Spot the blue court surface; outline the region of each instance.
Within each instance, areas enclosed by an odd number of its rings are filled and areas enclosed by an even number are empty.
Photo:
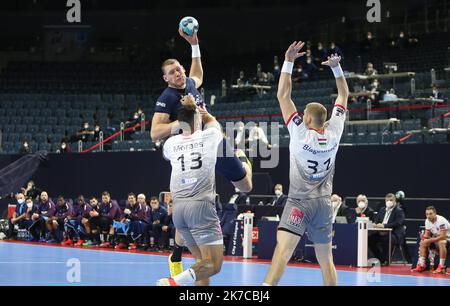
[[[128,286],[139,285],[153,286],[157,279],[168,276],[167,256],[150,254],[125,252],[94,250],[82,248],[68,248],[55,246],[0,242],[0,249],[0,280],[0,285],[79,285],[83,286],[100,285]],[[418,276],[408,275],[397,275],[381,273],[376,276],[364,271],[346,271],[338,270],[339,285],[350,286],[362,285],[367,286],[414,286],[439,285],[450,286],[450,278],[445,276],[434,277],[430,274]],[[225,261],[221,272],[212,278],[211,285],[226,286],[260,286],[269,267],[267,263],[232,261]],[[287,267],[286,271],[279,284],[284,286],[313,285],[322,285],[321,272],[317,267],[303,267],[296,265]],[[184,258],[184,266],[187,267],[194,262],[192,258]]]

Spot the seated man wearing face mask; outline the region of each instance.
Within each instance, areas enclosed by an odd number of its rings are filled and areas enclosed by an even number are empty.
[[[385,207],[382,207],[374,219],[374,228],[392,228],[392,237],[391,243],[394,244],[402,243],[404,241],[405,233],[404,224],[405,216],[404,212],[397,204],[395,195],[389,192],[385,197]],[[389,245],[389,237],[387,232],[374,232],[369,237],[369,249],[371,250],[375,257],[379,259],[382,265],[386,265],[387,263]]]
[[[374,210],[369,207],[368,206],[368,200],[366,196],[362,194],[359,194],[356,200],[357,204],[357,208],[351,208],[349,212],[349,223],[355,223],[357,218],[360,217],[368,217],[370,221],[374,222]]]
[[[336,219],[336,217],[346,217],[347,221],[347,223],[351,223],[349,221],[349,207],[345,205],[342,201],[342,199],[339,195],[335,194],[334,193],[331,197],[331,202],[333,209],[333,223],[335,223]]]
[[[274,190],[275,196],[276,197],[272,198],[271,204],[270,202],[269,205],[274,206],[280,206],[284,207],[288,198],[288,196],[284,194],[283,193],[283,186],[280,184],[276,184]]]

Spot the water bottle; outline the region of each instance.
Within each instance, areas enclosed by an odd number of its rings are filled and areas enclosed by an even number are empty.
[[[250,199],[248,196],[246,199],[246,205],[250,205]]]

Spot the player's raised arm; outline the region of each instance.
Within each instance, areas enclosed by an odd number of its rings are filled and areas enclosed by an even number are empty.
[[[347,104],[349,93],[349,89],[340,64],[341,57],[336,54],[334,54],[328,57],[327,61],[322,62],[322,65],[329,66],[332,70],[336,80],[336,84],[338,91],[338,96],[334,104],[340,105],[347,109]]]
[[[277,97],[279,101],[283,117],[285,123],[287,123],[292,114],[296,113],[296,108],[294,103],[291,98],[292,86],[292,82],[291,77],[294,63],[296,59],[304,55],[307,52],[299,52],[305,44],[301,41],[297,42],[295,40],[289,47],[285,54],[285,59],[280,76],[277,94]]]
[[[196,32],[194,32],[192,36],[186,35],[180,27],[179,29],[179,34],[191,44],[192,50],[192,61],[190,70],[189,77],[193,79],[196,85],[196,88],[198,88],[202,85],[203,79],[203,70],[201,61],[201,57],[198,38]]]

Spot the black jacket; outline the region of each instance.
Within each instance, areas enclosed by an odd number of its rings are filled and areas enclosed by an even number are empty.
[[[270,201],[269,205],[274,206],[279,206],[284,207],[288,198],[288,196],[283,194],[281,196],[277,198],[277,197],[272,198],[271,203]]]
[[[348,213],[349,215],[348,217],[349,223],[355,223],[357,218],[357,217],[361,217],[361,214],[357,214],[356,209],[357,208],[350,208]],[[373,209],[369,207],[367,207],[363,213],[364,216],[369,218],[369,220],[373,222],[374,221],[375,213]]]
[[[404,227],[405,215],[403,210],[397,206],[393,209],[393,210],[388,220],[388,223],[383,226],[386,228],[392,228],[392,234],[396,236],[399,241],[403,240],[405,236],[405,229]],[[374,223],[378,224],[383,222],[386,212],[386,207],[382,207],[375,218]]]

